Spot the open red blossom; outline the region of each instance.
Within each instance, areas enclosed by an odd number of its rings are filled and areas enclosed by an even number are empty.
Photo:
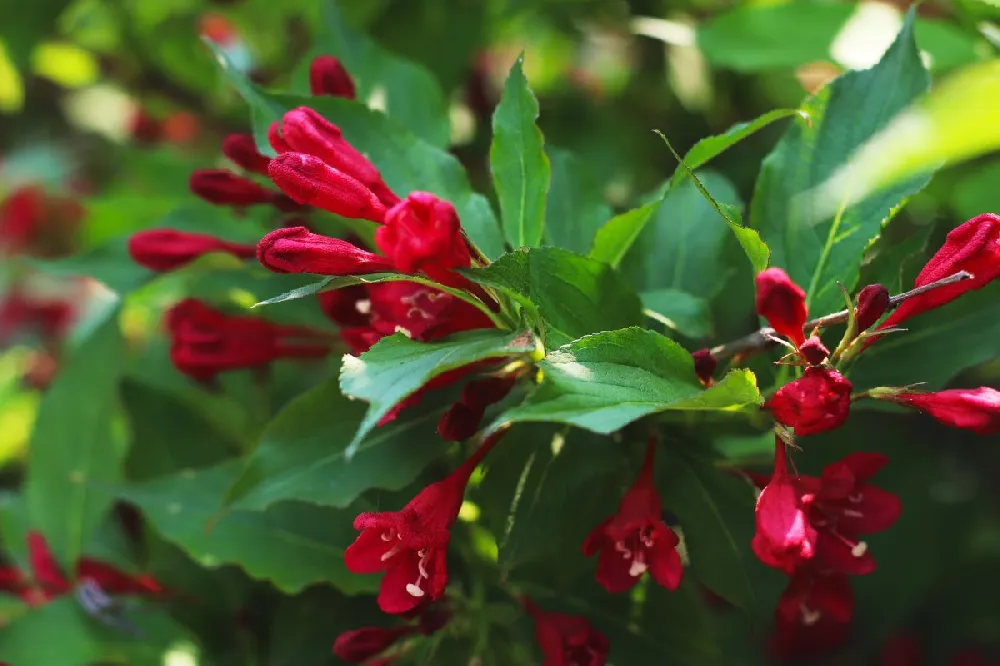
[[[257,248],[253,245],[229,242],[207,234],[180,231],[173,229],[150,229],[134,233],[129,240],[128,247],[130,255],[136,263],[153,271],[169,271],[180,267],[206,254],[213,252],[224,252],[243,259],[256,257]]]
[[[387,209],[399,202],[399,197],[392,192],[384,182],[377,168],[347,140],[343,137],[340,129],[314,110],[307,107],[299,107],[286,113],[283,118],[280,130],[283,144],[291,151],[315,156],[331,167],[355,179],[370,189]]]
[[[342,327],[355,327],[366,326],[370,320],[371,305],[366,288],[362,285],[353,285],[320,293],[318,299],[321,310],[330,320]]]
[[[447,293],[418,283],[402,281],[392,281],[368,286],[371,308],[373,328],[387,336],[403,329],[414,339],[424,341],[436,340],[460,331],[491,328],[495,325],[484,313],[474,306]]]
[[[417,628],[412,626],[402,626],[390,628],[376,627],[372,626],[346,631],[337,636],[333,648],[333,653],[341,659],[349,663],[363,663],[383,652],[396,642],[405,637],[417,633]]]
[[[854,610],[853,592],[846,576],[839,574],[821,574],[807,567],[795,572],[780,600],[775,613],[775,632],[771,639],[770,650],[774,658],[781,660],[820,655],[828,652],[843,644],[847,639]]]
[[[278,187],[294,201],[306,205],[311,205],[350,219],[365,219],[381,223],[385,214],[385,207],[370,189],[351,176],[328,165],[321,159],[305,153],[290,152],[282,154],[269,162],[268,174]]]
[[[238,166],[247,171],[267,176],[267,170],[270,158],[262,154],[258,151],[253,135],[245,133],[234,133],[225,137],[222,146],[222,151],[225,156]]]
[[[776,437],[774,472],[758,497],[755,510],[756,522],[756,531],[751,544],[753,551],[764,564],[791,574],[814,557],[816,553],[818,536],[815,529],[810,523],[798,485],[788,472],[784,441]]]
[[[212,204],[221,205],[244,206],[273,203],[275,198],[276,194],[253,181],[245,177],[225,169],[200,169],[192,172],[189,181],[189,187],[193,193]]]
[[[542,666],[605,666],[609,644],[604,634],[594,628],[586,618],[541,610],[532,600],[524,598],[525,609],[534,617],[536,639],[545,657]]]
[[[649,571],[655,581],[667,589],[674,590],[679,586],[683,573],[683,566],[676,548],[680,539],[663,521],[661,502],[653,480],[655,440],[650,439],[641,471],[635,482],[622,499],[617,512],[599,525],[589,534],[582,547],[583,555],[590,556],[599,553],[596,580],[611,593],[620,593],[631,589],[645,572]]]
[[[180,302],[167,311],[164,320],[171,339],[170,357],[175,367],[185,374],[199,381],[211,380],[218,372],[262,366],[282,358],[317,358],[327,355],[330,350],[326,334],[305,327],[280,325],[253,317],[226,314],[190,297]]]
[[[970,291],[980,289],[1000,276],[1000,219],[997,215],[986,213],[971,219],[949,232],[945,243],[923,268],[915,280],[914,287],[920,287],[937,281],[964,270],[972,274],[973,278],[935,289],[907,300],[903,303],[880,325],[879,329],[895,326],[912,317],[941,306]]]
[[[385,613],[400,614],[410,611],[426,601],[440,599],[447,585],[446,551],[450,538],[450,528],[457,518],[470,475],[499,439],[499,434],[489,439],[458,468],[444,479],[426,487],[398,512],[362,513],[355,518],[354,528],[362,532],[345,552],[345,564],[349,571],[360,574],[384,572],[377,603]]]
[[[416,273],[422,271],[436,278],[449,269],[469,267],[471,262],[469,249],[462,236],[459,218],[453,205],[428,192],[413,192],[386,213],[384,225],[376,230],[375,240],[380,250],[393,260],[398,270],[405,273]]]
[[[852,384],[836,370],[819,367],[807,367],[802,377],[782,386],[770,399],[764,403],[764,408],[769,409],[776,421],[784,425],[794,428],[796,435],[803,436],[816,434],[839,427],[847,420],[850,408]]]
[[[350,99],[355,99],[356,95],[355,83],[341,62],[332,55],[319,55],[310,62],[309,74],[310,88],[312,94],[316,96],[323,95],[328,95]]]
[[[282,227],[265,235],[258,243],[256,253],[261,264],[273,272],[282,273],[309,273],[336,276],[367,274],[390,271],[394,268],[386,258],[360,248],[347,241],[310,232],[307,227]]]
[[[954,389],[931,393],[901,392],[890,398],[895,402],[909,406],[928,414],[940,422],[948,426],[970,430],[982,435],[990,435],[1000,432],[1000,391],[986,386],[973,389]]]
[[[766,319],[770,325],[778,333],[788,338],[798,347],[805,343],[804,326],[807,316],[807,309],[804,291],[792,281],[785,271],[779,268],[768,268],[756,276],[756,309],[758,314]]]

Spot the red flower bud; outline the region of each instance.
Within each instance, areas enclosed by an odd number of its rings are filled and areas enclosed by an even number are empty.
[[[309,72],[310,87],[312,95],[329,95],[351,99],[355,99],[356,95],[355,83],[350,75],[338,59],[329,55],[319,55],[311,61]]]
[[[712,355],[709,349],[705,348],[692,352],[695,372],[704,385],[708,386],[713,383],[713,378],[717,365],[717,361]]]
[[[485,406],[479,405],[470,405],[460,401],[453,404],[441,417],[437,426],[437,431],[442,440],[455,442],[464,441],[472,437],[477,431],[484,415]]]
[[[385,207],[369,188],[350,176],[329,166],[322,159],[303,153],[284,153],[269,162],[268,175],[289,197],[300,204],[313,205],[346,218],[365,219],[381,223],[385,214]]]
[[[279,155],[280,155],[286,152],[292,152],[292,150],[284,140],[280,131],[280,123],[276,121],[270,124],[268,131],[268,140],[273,150]]]
[[[914,286],[919,287],[929,284],[964,270],[972,274],[973,278],[935,289],[905,301],[880,325],[879,329],[895,326],[907,319],[950,302],[964,293],[981,288],[1000,276],[1000,217],[987,213],[971,219],[949,232],[946,242],[928,262],[915,280]]]
[[[234,163],[247,171],[267,175],[267,169],[270,158],[263,155],[257,150],[256,144],[252,135],[243,133],[229,134],[224,140],[222,146],[222,153]]]
[[[203,199],[213,204],[222,205],[245,206],[259,204],[271,203],[275,194],[253,181],[225,169],[199,169],[192,173],[189,181],[189,185],[192,192]]]
[[[890,305],[890,296],[888,291],[882,284],[872,284],[864,287],[858,294],[855,315],[856,329],[858,333],[868,330],[886,312]]]
[[[776,332],[788,338],[799,348],[805,340],[803,328],[807,317],[807,309],[805,301],[805,292],[789,278],[785,271],[779,268],[769,268],[756,275],[756,309],[759,315],[765,318]]]
[[[825,361],[830,355],[829,351],[818,336],[813,335],[800,346],[800,352],[807,362],[813,365],[819,365]]]
[[[362,663],[383,652],[400,639],[416,632],[415,628],[407,626],[394,627],[396,628],[366,627],[344,632],[337,636],[333,648],[334,655],[349,663]]]
[[[140,265],[155,271],[169,271],[180,267],[209,252],[226,252],[243,259],[256,257],[256,246],[228,242],[207,234],[180,231],[172,229],[150,229],[135,233],[130,237],[128,245],[129,252],[134,261]]]
[[[970,430],[982,435],[990,435],[1000,432],[1000,391],[987,387],[981,387],[974,389],[954,389],[933,393],[924,393],[902,392],[888,399],[914,408],[928,414],[940,422],[948,426]]]
[[[413,273],[430,269],[444,270],[468,267],[471,263],[470,252],[461,234],[461,228],[458,216],[453,206],[432,194],[423,192],[413,192],[386,213],[384,225],[376,230],[375,239],[378,246],[394,263],[400,272]]]
[[[847,420],[850,407],[852,384],[836,370],[815,367],[808,367],[803,376],[783,386],[763,406],[771,411],[776,421],[795,429],[795,434],[801,436],[816,434],[839,427]]]
[[[368,187],[387,208],[396,204],[400,200],[385,184],[377,168],[342,136],[341,130],[314,110],[307,107],[299,107],[285,114],[282,121],[281,134],[284,142],[291,151],[303,153],[317,157],[330,166],[350,176]]]
[[[257,247],[257,255],[261,264],[273,272],[282,273],[310,273],[336,276],[366,274],[391,271],[393,265],[385,258],[357,247],[350,242],[313,233],[305,227],[291,227],[274,230],[263,237]]]

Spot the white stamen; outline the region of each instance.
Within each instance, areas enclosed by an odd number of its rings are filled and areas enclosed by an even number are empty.
[[[381,556],[380,561],[384,562],[388,560],[396,554],[401,550],[401,544],[397,542],[390,550],[386,552]]]
[[[355,302],[355,308],[358,313],[368,315],[371,311],[371,301],[368,299],[362,299]]]
[[[842,512],[844,516],[855,518],[862,518],[865,516],[861,512],[851,509],[844,509]]]
[[[632,559],[632,552],[626,545],[624,541],[616,541],[614,544],[615,551],[621,553],[625,559]]]
[[[852,494],[848,498],[848,500],[853,503],[860,503],[863,499],[863,494],[860,492]]]
[[[645,562],[640,559],[635,559],[632,563],[629,570],[629,575],[634,578],[643,575],[646,571],[648,567]]]
[[[821,611],[812,610],[805,606],[801,606],[801,614],[804,625],[811,626],[817,623],[821,619],[822,615]]]
[[[423,590],[415,584],[411,583],[407,584],[406,588],[407,593],[414,597],[418,598],[422,598],[425,594]]]
[[[867,551],[867,544],[863,541],[859,541],[851,550],[852,556],[859,558],[863,556]]]

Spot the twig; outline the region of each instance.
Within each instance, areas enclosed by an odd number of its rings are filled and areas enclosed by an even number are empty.
[[[774,345],[776,343],[770,338],[778,334],[773,328],[765,327],[752,333],[725,344],[715,347],[710,350],[713,357],[717,360],[724,360],[739,354],[745,355],[757,353]],[[972,274],[966,271],[961,271],[952,275],[933,282],[896,295],[890,298],[889,310],[893,309],[906,300],[933,290],[962,281],[973,278]],[[846,322],[849,316],[849,311],[845,309],[806,322],[804,329],[808,331],[817,328],[824,328],[829,326]]]

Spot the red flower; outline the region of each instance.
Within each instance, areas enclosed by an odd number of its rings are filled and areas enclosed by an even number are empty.
[[[542,666],[605,666],[609,644],[604,634],[594,629],[586,618],[544,611],[529,599],[525,598],[524,605],[535,621],[535,634],[545,658]]]
[[[207,234],[180,231],[172,229],[150,229],[134,233],[129,240],[128,247],[131,257],[138,264],[155,271],[169,271],[180,267],[206,254],[213,252],[225,252],[243,259],[255,257],[257,250],[255,246],[225,241]]]
[[[282,227],[265,235],[257,245],[256,253],[261,264],[275,273],[310,273],[335,276],[369,274],[394,270],[392,264],[385,258],[362,249],[347,241],[310,232],[307,227]]]
[[[251,180],[225,169],[200,169],[192,172],[189,181],[189,187],[193,193],[212,204],[221,205],[244,206],[274,203],[276,194]]]
[[[905,301],[880,325],[879,329],[895,326],[912,317],[941,306],[970,291],[982,288],[1000,275],[1000,217],[987,213],[971,219],[952,230],[947,236],[946,242],[928,262],[916,278],[914,287],[921,287],[964,270],[972,274],[973,278],[935,289]]]
[[[268,132],[268,140],[273,150],[279,155],[288,152],[293,152],[290,146],[285,141],[281,134],[280,125],[280,121],[274,121],[269,125]]]
[[[681,582],[683,569],[680,557],[676,550],[679,540],[675,533],[663,522],[661,502],[654,484],[653,475],[655,440],[649,439],[641,472],[634,483],[621,500],[617,513],[600,524],[589,534],[582,547],[583,555],[590,556],[599,552],[596,580],[611,593],[620,593],[631,589],[647,570],[659,585],[674,591]]]
[[[922,666],[924,662],[923,652],[918,642],[913,636],[906,634],[898,634],[887,640],[880,652],[879,661],[879,666]]]
[[[309,72],[310,88],[312,95],[328,95],[350,99],[355,99],[356,95],[355,83],[350,75],[338,59],[329,55],[319,55],[311,61]]]
[[[871,284],[864,287],[858,294],[855,315],[855,331],[859,333],[867,330],[878,321],[890,306],[890,296],[888,290],[882,284]]]
[[[791,574],[815,556],[818,537],[815,528],[811,525],[796,480],[788,475],[785,446],[782,440],[776,436],[774,471],[769,481],[758,496],[755,509],[756,531],[751,544],[753,551],[764,564]]]
[[[253,317],[228,315],[194,299],[186,299],[173,306],[165,315],[165,324],[171,338],[171,360],[177,369],[196,380],[205,381],[224,371],[262,366],[282,358],[317,358],[327,355],[330,350],[325,334],[303,327],[279,325]]]
[[[0,346],[6,345],[24,331],[34,332],[46,339],[59,339],[65,334],[76,316],[77,310],[71,300],[44,300],[34,297],[15,287],[0,300]]]
[[[769,268],[756,275],[756,309],[758,314],[766,319],[776,332],[788,338],[798,347],[805,341],[804,326],[807,316],[807,310],[804,291],[792,281],[785,271],[779,268]]]
[[[385,572],[378,597],[379,608],[388,613],[401,614],[410,611],[426,601],[440,599],[447,585],[446,551],[450,538],[450,529],[457,517],[470,475],[500,438],[496,436],[487,441],[457,469],[444,479],[428,486],[419,493],[399,512],[364,513],[357,516],[353,526],[362,532],[345,553],[345,565],[354,573],[368,573]]]
[[[371,302],[372,326],[378,331],[386,335],[392,334],[401,329],[405,330],[412,338],[423,341],[435,340],[460,331],[478,329],[493,328],[494,324],[484,313],[470,304],[442,291],[413,282],[393,281],[367,286]]]
[[[487,407],[503,399],[513,387],[517,377],[512,374],[503,376],[473,380],[464,386],[460,398],[440,419],[437,428],[439,434],[445,441],[463,441],[473,436],[478,429]]]
[[[975,389],[954,389],[931,393],[900,392],[887,399],[915,408],[928,414],[943,424],[953,427],[967,429],[982,435],[990,435],[1000,432],[1000,391],[987,387],[980,387]]]
[[[288,112],[283,117],[280,130],[282,143],[286,151],[304,153],[318,158],[334,169],[355,179],[370,189],[387,209],[399,202],[399,197],[394,194],[384,182],[377,168],[348,141],[343,137],[339,128],[325,119],[321,114],[307,107],[300,107]]]
[[[370,320],[371,303],[368,299],[367,289],[362,285],[354,285],[319,293],[318,299],[321,310],[332,321],[342,327],[359,327],[366,326]]]
[[[814,335],[806,340],[800,347],[800,354],[810,365],[820,365],[830,356],[830,352],[818,336]]]
[[[376,230],[375,239],[379,249],[392,259],[398,270],[407,274],[422,271],[435,278],[447,269],[470,267],[471,260],[469,250],[462,236],[460,222],[454,206],[427,192],[413,192],[386,213],[384,225]]]
[[[344,632],[337,636],[333,648],[333,653],[342,660],[351,663],[362,663],[383,652],[400,639],[418,632],[413,626],[400,626],[395,628],[372,627],[365,627]]]
[[[318,207],[346,218],[365,219],[381,223],[385,214],[385,207],[369,188],[351,176],[328,165],[321,159],[305,153],[289,152],[272,159],[268,167],[268,174],[278,187],[297,203]]]
[[[714,382],[713,376],[717,366],[717,362],[709,349],[705,348],[692,352],[695,372],[701,381],[706,386],[711,386]]]
[[[246,171],[266,175],[270,158],[261,154],[257,149],[255,140],[251,134],[241,133],[227,135],[222,144],[222,153],[234,163]]]
[[[781,660],[824,654],[844,643],[848,635],[854,610],[853,592],[846,576],[839,574],[819,574],[807,567],[796,572],[782,596],[775,612],[775,633],[771,640],[770,651],[775,658]]]
[[[849,416],[852,384],[836,370],[818,367],[807,367],[802,377],[782,386],[769,400],[764,403],[764,408],[769,409],[777,422],[794,428],[796,436],[804,436],[824,432],[841,426]]]
[[[53,557],[44,536],[38,532],[33,531],[28,534],[29,559],[33,576],[30,580],[14,567],[0,568],[0,590],[15,594],[30,605],[38,605],[71,592],[76,583],[89,580],[96,584],[103,592],[113,595],[157,596],[164,592],[162,587],[153,577],[129,575],[102,561],[84,557],[79,560],[76,567],[76,580],[72,581],[66,577]]]
[[[10,252],[19,252],[30,243],[44,223],[46,215],[45,200],[45,192],[38,186],[28,186],[12,191],[0,207],[0,246]]]

